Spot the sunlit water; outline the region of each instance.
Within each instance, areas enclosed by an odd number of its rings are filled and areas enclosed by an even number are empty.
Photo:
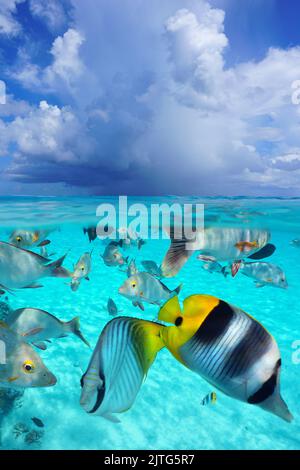
[[[295,341],[300,340],[299,313],[300,249],[290,244],[291,240],[300,237],[300,199],[277,199],[213,198],[207,199],[168,197],[152,199],[138,198],[129,202],[152,202],[194,202],[205,203],[205,224],[231,226],[252,226],[270,229],[277,251],[267,260],[282,267],[286,273],[289,288],[285,290],[272,287],[256,288],[252,280],[242,275],[224,278],[221,274],[205,272],[194,255],[176,277],[163,281],[172,289],[183,283],[180,299],[196,293],[212,294],[240,307],[260,321],[276,338],[282,354],[282,394],[295,418],[292,423],[288,424],[256,407],[241,403],[217,392],[217,403],[213,406],[201,406],[201,399],[214,389],[198,376],[183,367],[165,349],[159,353],[132,408],[120,416],[122,423],[116,424],[99,417],[87,415],[79,404],[81,375],[85,370],[92,352],[77,337],[71,336],[52,342],[46,351],[39,351],[45,363],[58,379],[57,386],[43,389],[27,389],[22,397],[14,402],[12,409],[0,402],[1,447],[5,449],[300,449],[300,366],[295,359]],[[102,202],[116,202],[116,198],[0,198],[1,240],[6,241],[13,228],[52,226],[57,229],[50,235],[49,253],[55,253],[55,259],[66,253],[65,267],[71,269],[81,254],[93,248],[92,260],[93,264],[89,282],[84,280],[77,292],[72,292],[64,279],[43,279],[44,288],[21,290],[8,297],[9,306],[13,309],[24,307],[36,307],[47,311],[65,321],[80,315],[82,331],[93,347],[106,323],[111,319],[106,308],[108,298],[112,297],[123,314],[152,320],[157,316],[158,307],[147,304],[144,312],[133,307],[130,301],[118,295],[118,288],[127,276],[118,269],[105,266],[100,256],[104,249],[103,242],[98,239],[90,244],[81,227],[97,222],[96,207]],[[125,254],[135,258],[139,268],[141,260],[152,259],[160,263],[169,245],[168,240],[148,240],[139,252],[135,247]],[[21,422],[29,431],[17,436],[13,428]],[[39,428],[32,422],[31,417],[38,417],[44,424],[44,428]],[[37,440],[26,437],[32,429],[40,434]]]

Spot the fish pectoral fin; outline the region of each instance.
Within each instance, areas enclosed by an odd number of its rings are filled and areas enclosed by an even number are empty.
[[[35,343],[32,343],[35,347],[41,350],[45,350],[47,349],[47,345],[43,342],[39,342]]]
[[[41,332],[42,330],[43,332],[43,328],[36,328],[31,330],[30,330],[27,332],[22,334],[21,336],[26,337],[33,336]]]
[[[50,244],[52,242],[49,240],[45,240],[43,241],[39,244],[36,246],[41,247],[46,246]]]
[[[115,416],[111,413],[107,413],[103,415],[102,416],[102,417],[109,421],[113,422],[114,423],[121,423],[121,421]]]

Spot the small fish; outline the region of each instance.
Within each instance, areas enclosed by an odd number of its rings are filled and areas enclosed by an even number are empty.
[[[55,385],[57,381],[56,378],[47,368],[40,357],[32,347],[32,346],[26,343],[23,338],[9,328],[7,324],[0,322],[0,340],[1,344],[5,344],[5,363],[0,363],[0,387],[9,388],[47,387]]]
[[[118,314],[118,310],[117,306],[114,301],[110,298],[109,297],[107,304],[107,308],[109,315],[114,316],[116,316]]]
[[[139,304],[140,308],[143,301],[147,302],[147,303],[159,305],[163,302],[170,298],[179,293],[181,289],[181,285],[172,291],[159,280],[150,274],[146,272],[141,272],[129,278],[123,283],[119,289],[119,293],[132,301],[135,306]]]
[[[159,278],[163,276],[162,275],[161,269],[157,264],[155,261],[149,260],[145,260],[141,262],[141,263],[145,270],[150,274]]]
[[[291,245],[295,247],[300,248],[300,239],[293,239],[290,243]]]
[[[91,269],[91,253],[84,253],[80,258],[76,264],[74,268],[74,270],[72,274],[71,287],[72,291],[76,291],[78,288],[83,278],[84,279],[89,280],[89,276]]]
[[[40,428],[44,428],[44,423],[38,418],[35,417],[31,418],[31,419],[36,426]]]
[[[262,287],[267,285],[284,289],[287,289],[288,285],[284,271],[278,266],[267,262],[258,261],[256,262],[241,262],[240,266],[239,271],[246,276],[255,279],[257,287]]]
[[[208,394],[202,399],[201,404],[202,406],[206,406],[211,404],[214,405],[216,403],[217,399],[217,394],[214,392],[212,392]]]
[[[240,252],[242,253],[251,251],[256,248],[259,248],[259,245],[257,241],[238,241],[234,246],[239,249]]]
[[[106,266],[122,266],[128,263],[128,257],[126,258],[125,259],[119,249],[120,245],[118,242],[111,241],[108,245],[107,245],[103,254],[104,255],[100,255],[103,259]]]
[[[80,324],[79,317],[76,317],[68,322],[63,322],[51,314],[43,310],[32,308],[22,308],[14,311],[7,316],[7,323],[11,329],[20,335],[23,339],[25,341],[33,344],[40,349],[46,350],[47,348],[45,341],[54,338],[61,338],[73,334],[77,336],[90,348],[89,342],[84,337],[80,329]]]
[[[40,278],[47,277],[70,277],[70,272],[62,267],[65,257],[64,256],[53,262],[35,253],[15,246],[5,242],[0,241],[0,289],[4,290],[8,292],[15,289],[42,287],[37,282]]]
[[[41,247],[48,245],[51,242],[46,238],[52,230],[33,230],[35,231],[18,229],[11,234],[9,238],[9,243],[14,245],[20,248],[31,248],[36,246]]]
[[[120,422],[114,414],[127,411],[134,403],[136,396],[142,385],[149,369],[155,358],[157,353],[163,346],[159,333],[162,325],[128,317],[117,317],[110,321],[103,330],[96,345],[87,369],[81,379],[82,392],[81,393],[80,404],[88,414],[100,416],[113,422]]]
[[[89,241],[90,243],[96,239],[97,237],[97,227],[95,226],[90,226],[92,227],[84,228],[83,229],[83,233],[88,235]]]
[[[220,273],[225,277],[227,277],[228,274],[227,267],[222,265],[216,261],[209,260],[204,256],[203,258],[203,255],[200,255],[196,257],[201,261],[207,260],[206,261],[202,266],[203,269],[211,273],[216,272],[216,273]]]

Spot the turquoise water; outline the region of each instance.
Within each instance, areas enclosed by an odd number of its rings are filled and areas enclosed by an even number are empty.
[[[27,389],[10,407],[0,409],[1,445],[3,449],[247,449],[300,449],[300,365],[293,361],[293,343],[300,339],[299,315],[300,249],[290,244],[291,240],[300,238],[300,199],[194,198],[165,197],[152,199],[136,198],[130,202],[180,202],[205,203],[205,224],[216,225],[268,228],[272,234],[271,242],[276,245],[276,252],[267,260],[284,268],[289,286],[287,290],[272,287],[256,288],[253,281],[245,276],[227,277],[201,269],[201,263],[193,256],[175,278],[163,280],[168,287],[174,288],[183,283],[180,299],[196,293],[211,294],[240,307],[261,322],[272,334],[278,343],[282,356],[281,392],[295,419],[290,425],[258,408],[234,400],[217,391],[217,403],[213,406],[201,406],[202,398],[213,390],[212,386],[174,360],[167,350],[161,350],[153,364],[132,408],[120,416],[121,424],[112,423],[100,417],[88,415],[80,406],[80,379],[88,364],[92,352],[78,338],[72,335],[52,342],[46,351],[38,351],[48,368],[56,375],[58,382],[53,388]],[[157,315],[158,307],[146,303],[144,312],[132,306],[131,302],[118,294],[118,289],[127,275],[116,268],[105,266],[100,256],[104,250],[103,242],[97,238],[91,245],[81,228],[98,221],[94,214],[100,202],[116,202],[116,198],[0,198],[1,240],[6,241],[13,228],[52,226],[57,229],[49,236],[51,243],[47,248],[50,253],[55,252],[55,259],[67,253],[65,265],[69,270],[82,254],[93,249],[92,260],[93,264],[89,282],[83,281],[78,291],[72,292],[65,279],[43,278],[43,288],[20,290],[6,297],[10,308],[36,307],[47,311],[63,320],[69,320],[80,315],[82,331],[94,348],[101,331],[110,319],[106,306],[109,297],[113,298],[123,315],[153,320]],[[169,245],[168,240],[148,240],[141,250],[132,247],[125,255],[135,258],[139,268],[142,260],[152,259],[160,263]],[[14,426],[20,423],[27,428],[41,433],[37,442],[30,443],[25,433],[15,437]],[[31,417],[38,417],[44,424],[44,428],[39,428],[32,422]]]

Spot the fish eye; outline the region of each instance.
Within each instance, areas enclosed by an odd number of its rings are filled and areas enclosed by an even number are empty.
[[[133,281],[131,285],[134,289],[136,287],[136,283],[134,282]]]
[[[23,370],[27,373],[33,373],[35,368],[34,363],[32,361],[28,360],[23,363]]]
[[[22,237],[21,236],[17,236],[16,239],[17,242],[21,242],[22,241]]]
[[[84,267],[83,265],[81,268],[81,269],[83,272],[85,268]]]

